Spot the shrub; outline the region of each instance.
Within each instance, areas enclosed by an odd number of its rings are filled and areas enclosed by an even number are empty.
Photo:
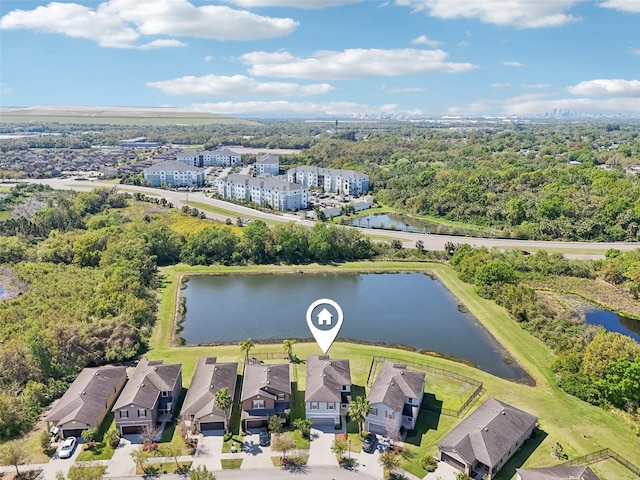
[[[425,471],[429,473],[435,471],[437,467],[437,461],[434,457],[430,455],[426,455],[422,460],[422,466]]]

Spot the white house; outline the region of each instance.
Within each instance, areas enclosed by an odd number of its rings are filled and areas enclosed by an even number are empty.
[[[242,163],[241,155],[228,149],[220,148],[215,150],[198,152],[182,152],[177,154],[176,159],[179,162],[196,167],[220,166],[229,167],[239,165]]]
[[[271,154],[266,154],[257,158],[253,166],[253,170],[254,176],[256,176],[268,174],[276,176],[279,175],[280,160],[279,156]]]
[[[322,425],[331,426],[340,424],[342,418],[348,411],[351,400],[351,383],[350,366],[348,360],[333,360],[327,355],[313,355],[308,357],[305,393],[305,408],[306,418],[311,419],[314,425],[318,426]]]
[[[276,177],[264,179],[240,174],[232,174],[217,180],[218,193],[222,198],[246,202],[250,201],[261,206],[267,205],[276,210],[297,210],[307,208],[308,204],[308,190],[300,185],[288,182],[282,178]]]
[[[192,167],[180,162],[170,161],[163,161],[143,170],[144,178],[150,186],[155,187],[165,186],[172,187],[200,186],[205,183],[205,178],[204,169],[197,167]]]
[[[402,435],[403,430],[414,430],[424,393],[425,381],[425,373],[407,370],[406,365],[385,361],[380,369],[368,396],[372,408],[370,413],[365,419],[365,430],[392,438]]]
[[[363,173],[351,170],[333,169],[322,168],[314,166],[300,166],[288,170],[287,177],[290,182],[301,184],[309,188],[318,188],[322,189],[326,192],[331,192],[346,195],[359,196],[365,194],[369,188],[369,176]]]

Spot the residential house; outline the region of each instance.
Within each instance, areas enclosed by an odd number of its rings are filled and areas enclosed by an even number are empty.
[[[73,436],[80,437],[83,431],[92,428],[98,428],[111,408],[117,395],[121,391],[127,380],[126,367],[107,367],[89,368],[83,369],[61,398],[55,404],[45,419],[48,429],[57,428],[57,434],[63,438]]]
[[[359,196],[365,194],[369,188],[369,176],[363,173],[351,170],[334,169],[330,169],[313,166],[300,166],[288,170],[287,175],[288,181],[302,185],[308,188],[315,188],[330,192],[346,195]]]
[[[226,388],[233,402],[235,392],[238,369],[238,362],[217,363],[217,357],[200,357],[197,361],[193,376],[186,395],[181,412],[181,417],[188,426],[194,426],[199,432],[210,430],[225,430],[225,412],[217,408],[215,404],[215,397],[219,390]]]
[[[252,428],[258,428],[267,426],[269,417],[277,414],[284,421],[290,411],[290,404],[291,388],[289,364],[245,364],[241,397],[242,419],[246,430]]]
[[[138,433],[146,426],[154,426],[164,419],[170,419],[182,388],[182,381],[181,364],[163,364],[162,360],[152,361],[141,359],[112,409],[115,416],[116,426],[121,435]]]
[[[523,469],[516,469],[516,480],[599,480],[599,478],[588,466],[557,466],[555,467]]]
[[[389,361],[384,361],[367,397],[372,407],[370,414],[365,418],[365,430],[392,438],[401,436],[404,431],[414,429],[419,412],[424,393],[425,383],[425,372],[408,370],[404,364],[400,364]]]
[[[469,475],[478,474],[493,478],[504,465],[531,436],[537,423],[537,417],[493,398],[490,398],[467,417],[438,443],[438,458]]]
[[[202,186],[205,182],[205,178],[204,169],[197,167],[192,167],[180,162],[170,161],[164,161],[155,164],[143,170],[144,179],[153,187],[159,187],[163,186],[172,187],[179,187]]]
[[[257,158],[253,165],[253,172],[254,176],[256,176],[268,174],[276,176],[279,175],[280,160],[278,155],[269,154],[265,154]]]
[[[287,181],[279,177],[267,178],[255,178],[249,175],[232,174],[217,180],[218,193],[222,198],[246,202],[252,202],[257,205],[270,207],[279,211],[305,209],[308,205],[308,190],[304,187]]]
[[[347,414],[351,398],[351,380],[349,360],[333,360],[327,355],[313,355],[308,357],[305,394],[305,406],[306,418],[311,419],[314,425],[337,425],[341,423],[341,417]]]

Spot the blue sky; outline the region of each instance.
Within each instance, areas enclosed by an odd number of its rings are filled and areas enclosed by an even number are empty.
[[[558,109],[595,114],[640,114],[640,0],[127,0],[59,1],[3,0],[0,4],[0,106],[75,105],[176,107],[221,114],[252,116],[385,114],[400,115],[491,115],[538,114]]]

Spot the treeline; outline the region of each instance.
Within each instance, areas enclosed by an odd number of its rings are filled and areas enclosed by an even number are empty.
[[[569,393],[591,403],[602,406],[613,405],[635,414],[640,406],[640,344],[631,338],[617,333],[609,333],[597,327],[587,325],[583,319],[571,312],[557,312],[532,288],[527,285],[527,281],[544,280],[554,276],[564,276],[593,279],[598,278],[610,280],[612,275],[620,274],[618,285],[623,286],[635,293],[640,286],[639,277],[633,275],[640,267],[640,250],[623,253],[611,250],[604,261],[588,262],[565,259],[562,255],[540,252],[527,256],[518,250],[503,253],[464,245],[450,247],[451,263],[463,281],[474,284],[479,295],[493,300],[507,309],[513,318],[525,329],[548,345],[557,354],[557,359],[552,367],[557,376],[558,385]]]

